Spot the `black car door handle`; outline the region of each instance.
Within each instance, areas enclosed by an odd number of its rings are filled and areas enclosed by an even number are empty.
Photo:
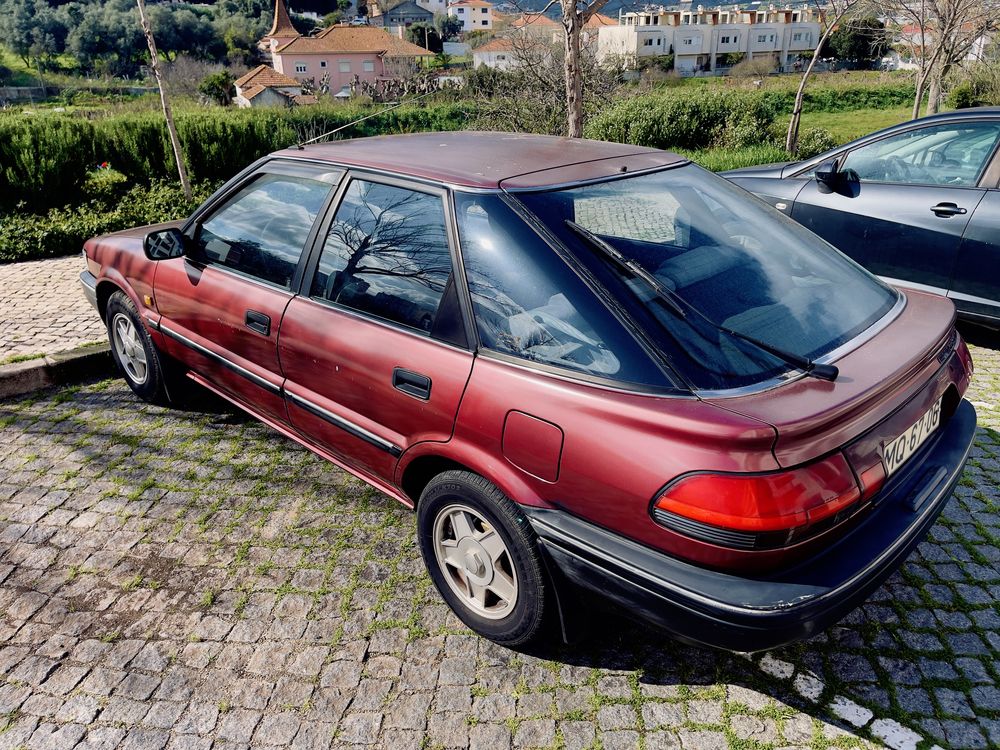
[[[431,379],[424,375],[400,368],[394,368],[392,382],[394,388],[408,395],[424,400],[428,400],[431,392]]]
[[[938,204],[930,209],[934,214],[940,217],[948,217],[958,215],[963,215],[967,213],[967,209],[958,206],[954,203],[943,202]]]
[[[247,310],[245,314],[245,323],[248,328],[268,337],[270,333],[271,321],[269,316],[260,312],[253,310]]]

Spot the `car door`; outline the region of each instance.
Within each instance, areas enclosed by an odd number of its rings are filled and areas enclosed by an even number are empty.
[[[381,482],[390,483],[398,456],[416,442],[450,440],[458,407],[472,368],[471,340],[456,281],[455,243],[443,190],[356,173],[342,187],[338,206],[323,224],[299,295],[290,303],[281,324],[279,347],[291,425],[346,464]]]
[[[948,295],[964,315],[981,319],[995,325],[1000,319],[1000,189],[989,189],[971,218],[960,248]]]
[[[168,352],[187,364],[197,375],[269,418],[287,422],[276,342],[279,323],[301,273],[298,265],[316,221],[342,173],[322,167],[280,162],[267,164],[202,213],[187,229],[190,241],[184,258],[159,263],[154,281],[154,298],[159,317],[158,327]]]
[[[840,171],[854,170],[859,179],[833,192],[813,179],[806,182],[796,199],[791,216],[873,272],[887,279],[946,294],[964,232],[973,213],[986,192],[979,183],[995,150],[1000,132],[1000,120],[973,121],[965,120],[932,124],[895,134],[858,146],[840,158]]]

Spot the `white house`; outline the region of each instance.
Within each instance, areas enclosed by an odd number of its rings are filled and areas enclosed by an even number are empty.
[[[462,31],[467,32],[492,30],[493,24],[492,4],[483,0],[454,0],[447,5],[447,15],[455,17],[463,22]]]
[[[498,38],[472,50],[473,64],[474,69],[483,66],[501,70],[509,70],[518,66],[521,62],[511,40],[506,38]]]
[[[674,54],[674,68],[683,75],[705,71],[715,72],[723,55],[741,55],[749,59],[770,57],[779,69],[789,69],[800,54],[814,49],[820,35],[820,23],[810,8],[728,9],[706,9],[699,5],[696,9],[684,11],[659,8],[621,14],[619,25],[601,28],[598,43],[598,60],[632,66],[639,58]]]

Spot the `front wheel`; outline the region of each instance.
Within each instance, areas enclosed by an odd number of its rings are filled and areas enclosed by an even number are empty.
[[[417,510],[418,537],[422,556],[438,591],[458,617],[477,633],[505,646],[524,646],[541,640],[551,619],[554,600],[533,531],[521,510],[495,486],[480,476],[464,471],[447,471],[432,479],[421,495]]]
[[[113,359],[133,392],[147,402],[163,405],[168,403],[162,359],[145,328],[133,303],[122,291],[112,294],[106,306],[105,315]]]

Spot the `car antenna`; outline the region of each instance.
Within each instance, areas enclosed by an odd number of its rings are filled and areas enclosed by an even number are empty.
[[[299,150],[303,150],[305,146],[320,140],[357,124],[371,118],[382,114],[404,105],[420,99],[433,93],[437,93],[436,89],[435,91],[428,91],[407,100],[397,102],[397,103],[338,127],[308,140],[297,142],[295,147]]]

